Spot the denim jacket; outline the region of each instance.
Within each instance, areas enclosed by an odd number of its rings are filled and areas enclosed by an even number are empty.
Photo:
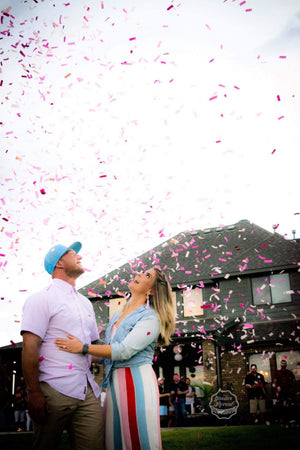
[[[116,330],[112,340],[111,339],[113,325],[115,324],[122,314],[121,310],[116,312],[113,316],[107,327],[105,339],[105,345],[111,345],[111,359],[104,359],[106,376],[101,387],[106,388],[110,378],[112,370],[119,368],[138,366],[148,364],[152,364],[154,351],[160,331],[160,322],[155,311],[142,305],[123,319]]]

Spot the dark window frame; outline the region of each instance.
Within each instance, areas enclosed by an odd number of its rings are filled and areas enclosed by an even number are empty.
[[[289,290],[293,290],[291,288],[291,283],[290,274],[289,272],[285,272],[283,273],[262,274],[252,277],[251,278],[251,291],[252,297],[251,301],[253,306],[265,306],[269,305],[271,306],[276,305],[280,305],[278,304],[284,305],[293,303],[293,293],[289,294],[291,299],[290,301],[282,302],[274,302],[273,300],[272,289],[270,285],[270,280],[275,276],[280,276],[285,275],[288,277],[289,289]],[[253,280],[257,279],[258,278],[268,278],[268,286],[271,302],[264,303],[260,302],[261,303],[255,303],[254,297],[254,293]]]

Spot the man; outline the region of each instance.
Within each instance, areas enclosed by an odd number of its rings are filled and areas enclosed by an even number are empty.
[[[253,417],[254,423],[258,423],[257,415],[259,411],[260,419],[261,423],[264,424],[265,422],[266,405],[265,394],[264,388],[265,384],[264,376],[257,372],[257,368],[256,364],[251,364],[251,372],[246,375],[245,380],[245,386],[247,390],[250,407],[250,413]]]
[[[160,412],[161,426],[165,426],[166,424],[167,419],[168,415],[168,409],[169,403],[170,393],[166,393],[165,390],[164,382],[165,378],[163,377],[159,377],[158,380],[159,395],[160,401]]]
[[[80,262],[82,258],[78,253],[82,246],[80,242],[75,242],[69,248],[62,245],[56,245],[50,249],[45,258],[44,265],[47,272],[51,275],[53,280],[51,285],[40,292],[30,296],[24,305],[21,332],[23,339],[22,364],[24,377],[27,385],[29,413],[34,423],[34,449],[47,450],[58,448],[60,438],[63,430],[67,429],[70,437],[72,449],[82,450],[103,449],[102,413],[100,401],[100,389],[89,369],[91,364],[91,357],[86,354],[76,354],[61,352],[54,342],[57,337],[66,338],[70,333],[88,344],[98,341],[98,332],[93,308],[88,299],[78,293],[75,288],[75,281],[85,271]]]
[[[275,393],[275,408],[280,416],[279,419],[286,423],[290,420],[295,406],[295,391],[296,383],[295,376],[293,372],[287,369],[287,361],[282,359],[281,364],[281,369],[274,371],[273,383],[272,385],[274,389]]]
[[[186,394],[186,399],[185,397],[186,405],[186,410],[191,414],[195,414],[195,388],[192,386],[191,385],[190,378],[186,378],[186,380],[185,381],[188,388],[188,394]]]
[[[185,402],[186,394],[188,394],[188,388],[185,382],[181,380],[177,374],[174,374],[173,379],[174,383],[172,384],[171,389],[172,402],[175,406],[176,426],[185,426],[187,421],[187,415],[185,409]]]

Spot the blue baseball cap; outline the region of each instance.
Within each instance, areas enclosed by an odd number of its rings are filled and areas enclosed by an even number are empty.
[[[51,276],[53,272],[56,265],[56,264],[63,255],[69,250],[73,250],[77,253],[79,252],[82,246],[83,245],[79,242],[75,242],[68,247],[66,247],[60,244],[53,246],[46,255],[44,261],[44,266],[46,271],[47,271]]]

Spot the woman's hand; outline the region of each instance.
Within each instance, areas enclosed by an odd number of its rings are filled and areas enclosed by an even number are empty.
[[[60,350],[72,353],[82,353],[83,343],[78,340],[78,339],[71,335],[67,335],[68,339],[62,339],[60,338],[55,340],[56,345]]]

